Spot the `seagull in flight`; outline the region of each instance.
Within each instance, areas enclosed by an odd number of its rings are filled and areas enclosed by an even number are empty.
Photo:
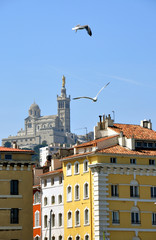
[[[75,100],[83,98],[89,99],[93,101],[94,102],[98,101],[97,100],[97,98],[101,91],[108,86],[110,82],[109,82],[104,86],[103,86],[97,94],[96,97],[93,98],[89,97],[86,96],[73,98],[73,100]]]
[[[92,32],[89,26],[87,25],[83,25],[82,27],[79,23],[79,25],[77,25],[73,28],[71,29],[74,30],[77,32],[77,30],[81,30],[86,29],[86,30],[90,36],[92,36]]]

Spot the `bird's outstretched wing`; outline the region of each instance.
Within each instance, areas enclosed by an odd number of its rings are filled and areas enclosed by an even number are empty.
[[[82,96],[84,97],[77,97],[72,99],[75,100],[83,98],[88,99],[89,99],[93,101],[94,99],[90,97]]]
[[[104,86],[103,86],[97,94],[96,97],[97,99],[97,97],[103,89],[107,87],[108,86],[110,82],[109,82]]]
[[[86,24],[85,28],[90,36],[92,36],[92,32],[89,26],[87,25]]]

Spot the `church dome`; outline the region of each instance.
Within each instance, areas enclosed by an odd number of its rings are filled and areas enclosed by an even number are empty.
[[[29,110],[29,116],[40,117],[40,109],[38,105],[34,102],[30,107]]]
[[[38,105],[34,102],[30,107],[29,110],[35,109],[36,110],[40,109]]]

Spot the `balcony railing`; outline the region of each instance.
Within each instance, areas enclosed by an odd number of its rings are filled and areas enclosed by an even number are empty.
[[[113,219],[112,222],[114,224],[120,224],[120,220]]]
[[[141,221],[136,220],[132,220],[131,223],[132,224],[141,224]]]

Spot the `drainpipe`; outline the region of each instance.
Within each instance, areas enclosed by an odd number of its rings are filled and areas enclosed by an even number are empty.
[[[51,240],[51,220],[52,214],[52,210],[51,208],[50,213],[49,226],[49,240]]]

